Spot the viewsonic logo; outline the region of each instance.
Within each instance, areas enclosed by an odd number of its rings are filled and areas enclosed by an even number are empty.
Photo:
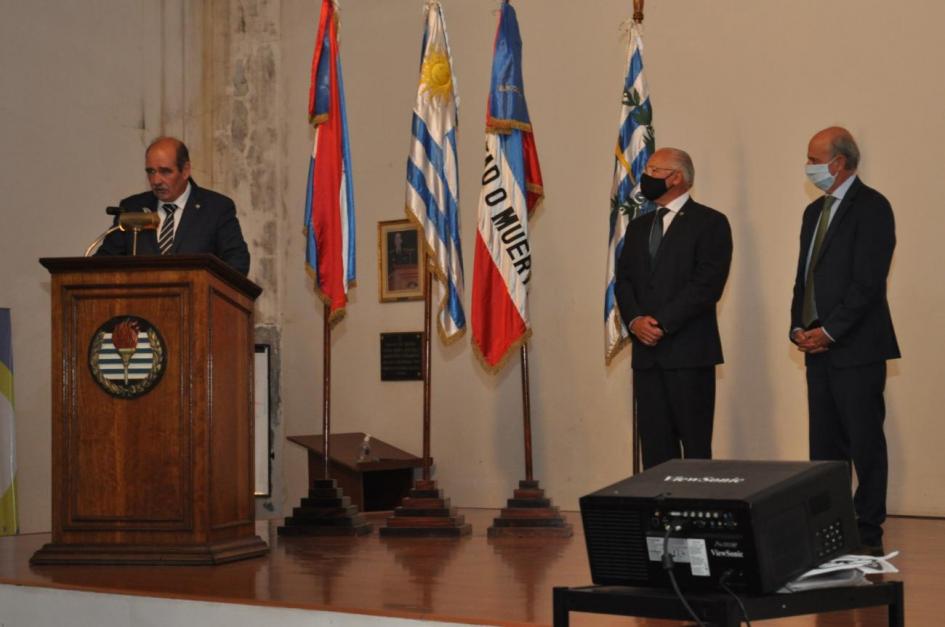
[[[738,484],[744,482],[746,478],[738,477],[724,477],[704,476],[700,477],[677,475],[667,475],[663,482],[676,483],[701,483],[730,484]]]

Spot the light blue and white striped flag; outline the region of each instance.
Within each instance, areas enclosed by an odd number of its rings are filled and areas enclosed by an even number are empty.
[[[425,27],[421,52],[420,75],[416,102],[413,113],[411,145],[407,162],[406,214],[420,229],[436,280],[439,306],[438,326],[442,341],[448,343],[460,337],[465,330],[466,322],[463,305],[464,278],[458,205],[459,191],[457,146],[458,102],[455,92],[456,85],[442,8],[438,0],[428,0],[425,7]]]
[[[13,373],[13,362],[11,320],[10,309],[0,308],[0,536],[16,534],[18,530],[16,504],[16,470]]]
[[[630,338],[615,301],[615,270],[623,247],[625,231],[630,221],[653,210],[653,205],[640,194],[639,180],[648,159],[655,149],[652,114],[648,91],[643,69],[643,45],[640,25],[631,21],[629,28],[628,60],[621,111],[618,137],[615,150],[615,161],[611,200],[609,238],[606,284],[604,307],[605,329],[605,360],[608,364]]]

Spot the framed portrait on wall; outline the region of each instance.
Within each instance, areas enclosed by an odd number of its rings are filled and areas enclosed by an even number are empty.
[[[390,302],[410,300],[422,300],[424,296],[424,253],[420,240],[419,229],[407,219],[383,221],[378,223],[379,295],[380,302]]]

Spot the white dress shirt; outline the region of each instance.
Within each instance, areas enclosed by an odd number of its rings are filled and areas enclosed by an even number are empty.
[[[663,231],[664,237],[667,232],[671,223],[683,206],[690,198],[690,194],[688,191],[663,206],[668,210],[663,219]]]
[[[158,203],[158,212],[160,219],[160,223],[158,229],[158,234],[168,214],[162,206],[166,204],[174,204],[177,208],[174,213],[174,220],[173,227],[175,236],[181,221],[183,213],[186,207],[187,202],[191,193],[191,184],[188,182],[187,186],[182,194],[175,200],[169,203],[159,200]]]

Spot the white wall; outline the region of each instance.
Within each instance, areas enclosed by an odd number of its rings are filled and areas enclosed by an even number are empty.
[[[945,49],[938,32],[945,6],[932,0],[801,2],[721,0],[711,3],[655,1],[646,5],[645,60],[654,110],[657,145],[676,145],[691,152],[697,168],[696,198],[727,213],[736,238],[732,274],[719,311],[727,363],[719,371],[715,450],[722,457],[801,459],[806,456],[806,406],[802,363],[785,340],[801,210],[815,193],[802,177],[806,143],[813,131],[836,122],[848,126],[861,143],[863,180],[887,194],[897,212],[899,244],[891,273],[890,299],[904,357],[889,368],[887,431],[891,453],[890,511],[945,515],[945,466],[939,461],[938,442],[944,435],[937,412],[945,400],[938,361],[945,335],[935,313],[945,308],[945,282],[927,278],[943,263],[942,164],[945,160]],[[21,521],[27,532],[49,527],[49,280],[36,258],[78,254],[107,223],[100,210],[144,186],[140,165],[147,140],[164,131],[191,141],[198,180],[235,197],[256,259],[268,260],[251,275],[267,290],[260,317],[281,327],[283,336],[282,391],[286,434],[317,433],[320,425],[321,307],[302,268],[301,210],[312,135],[306,116],[308,76],[319,3],[309,0],[136,0],[95,0],[76,5],[46,1],[4,4],[0,26],[0,135],[4,144],[0,165],[0,305],[13,308]],[[630,474],[629,356],[626,352],[609,368],[603,364],[602,301],[610,178],[626,47],[617,27],[631,12],[627,0],[516,0],[524,42],[525,83],[545,181],[546,202],[531,224],[534,267],[530,305],[534,333],[530,354],[536,475],[558,504],[573,509],[580,495]],[[365,431],[414,452],[420,451],[421,385],[379,382],[378,333],[421,328],[421,303],[377,303],[376,222],[403,216],[404,171],[421,33],[421,0],[342,0],[342,50],[351,134],[358,219],[358,279],[347,318],[334,329],[333,430]],[[499,506],[523,476],[518,358],[496,377],[482,372],[465,338],[451,347],[433,346],[433,437],[436,477],[456,505]],[[497,3],[444,0],[462,104],[460,136],[461,204],[469,297],[484,112]],[[249,129],[278,135],[259,155],[250,142],[228,158],[237,131],[227,95],[250,105]],[[239,91],[231,69],[241,58],[256,77],[272,68],[277,77],[268,101],[251,101]],[[302,496],[306,470],[303,451],[285,446],[288,505]],[[230,36],[218,32],[222,13]],[[201,52],[212,35],[212,55]]]

